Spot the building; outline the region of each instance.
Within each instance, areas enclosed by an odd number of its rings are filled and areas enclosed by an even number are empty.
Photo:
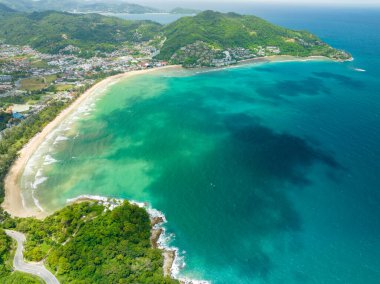
[[[11,82],[12,80],[12,76],[10,75],[0,75],[0,82]]]
[[[21,114],[17,112],[13,112],[12,115],[14,119],[20,119],[18,120],[24,119],[24,116]]]
[[[265,48],[270,52],[275,54],[279,54],[281,51],[279,50],[281,49],[275,46],[269,46]]]

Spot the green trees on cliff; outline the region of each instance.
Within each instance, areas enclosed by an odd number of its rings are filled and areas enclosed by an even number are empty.
[[[150,241],[150,232],[151,228],[149,216],[145,210],[127,202],[115,208],[111,211],[104,206],[93,202],[85,202],[69,206],[48,217],[43,221],[29,218],[19,220],[16,229],[27,234],[27,241],[25,245],[25,256],[28,260],[39,261],[46,258],[46,263],[52,272],[56,274],[61,283],[168,283],[178,283],[177,281],[163,276],[163,258],[161,250],[152,248]]]

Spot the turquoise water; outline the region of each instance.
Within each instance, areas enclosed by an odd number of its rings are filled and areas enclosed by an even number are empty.
[[[95,97],[42,146],[28,166],[21,182],[27,197],[32,188],[42,208],[49,211],[63,206],[67,199],[86,194],[126,198],[149,203],[166,214],[168,232],[173,234],[171,245],[178,247],[186,264],[180,276],[208,280],[217,283],[380,283],[380,163],[380,109],[379,58],[375,56],[380,48],[380,37],[377,32],[380,13],[366,13],[353,24],[350,15],[319,15],[330,28],[327,34],[322,23],[310,26],[325,39],[353,53],[356,61],[343,63],[322,61],[304,62],[266,63],[209,72],[181,71],[168,71],[130,78],[109,87],[104,96]],[[288,25],[299,25],[299,19]],[[305,25],[313,23],[304,19]],[[360,73],[356,68],[366,69]]]

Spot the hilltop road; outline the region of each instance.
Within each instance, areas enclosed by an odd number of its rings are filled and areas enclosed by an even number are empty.
[[[42,263],[26,263],[24,260],[23,253],[24,247],[23,245],[26,239],[24,234],[14,231],[9,230],[5,230],[7,235],[17,241],[17,248],[14,259],[13,265],[16,270],[34,275],[41,278],[48,284],[59,284],[59,282],[55,276],[51,272],[46,269]]]

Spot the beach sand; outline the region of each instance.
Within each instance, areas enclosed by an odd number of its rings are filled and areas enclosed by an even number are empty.
[[[109,77],[101,81],[93,86],[76,99],[74,102],[65,109],[39,133],[28,142],[19,153],[19,157],[13,164],[8,174],[5,179],[5,196],[4,201],[1,206],[6,211],[13,217],[35,217],[41,219],[45,218],[48,214],[37,209],[31,209],[24,206],[22,195],[19,183],[20,178],[24,170],[27,163],[33,154],[50,133],[57,127],[74,111],[89,97],[105,89],[111,84],[128,77],[162,70],[179,68],[181,66],[174,65],[164,67],[128,72]]]
[[[5,179],[5,198],[2,207],[14,217],[35,217],[41,219],[45,218],[48,214],[37,209],[31,209],[24,206],[19,180],[23,173],[26,165],[33,154],[50,133],[56,128],[88,98],[95,94],[104,90],[110,85],[120,80],[131,76],[144,74],[165,69],[173,69],[181,67],[179,66],[169,66],[165,67],[138,71],[134,71],[116,75],[105,79],[95,85],[81,95],[69,106],[64,110],[38,134],[30,140],[28,144],[19,152],[19,157],[14,163]],[[293,61],[320,60],[327,60],[326,58],[320,57],[314,57],[302,58],[286,56],[275,56],[271,57],[252,59],[240,62],[234,66],[239,66],[244,64],[248,64],[266,62]],[[172,268],[176,258],[176,251],[169,249],[163,249],[164,261],[164,274],[170,277]],[[152,246],[158,248],[158,239],[163,232],[163,228],[153,229],[151,238]],[[181,283],[208,283],[204,281],[197,282],[192,280],[181,280]],[[163,221],[155,218],[152,222],[152,226]],[[79,201],[87,201],[92,200],[91,198],[85,198]],[[214,69],[221,69],[219,68],[211,68]]]
[[[19,158],[14,163],[5,179],[5,197],[1,207],[14,217],[34,217],[42,219],[47,216],[46,212],[39,211],[38,209],[31,209],[24,206],[21,192],[19,184],[19,180],[29,159],[45,139],[65,118],[79,107],[87,98],[100,91],[104,90],[107,86],[120,80],[131,76],[144,74],[165,69],[170,69],[181,68],[181,66],[175,65],[165,67],[128,72],[109,77],[96,84],[75,100],[69,107],[64,110],[26,145],[22,149],[19,154]],[[236,65],[228,66],[227,68],[249,64],[267,62],[302,61],[319,60],[332,60],[321,56],[300,57],[277,55],[279,56],[272,56],[249,59],[241,61]],[[216,70],[220,68],[207,68],[204,70]]]

